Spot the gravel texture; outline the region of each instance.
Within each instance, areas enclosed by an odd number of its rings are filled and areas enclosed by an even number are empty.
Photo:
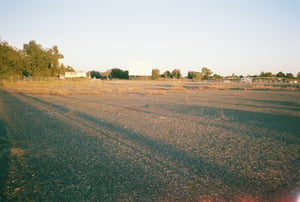
[[[0,90],[0,201],[216,201],[270,201],[295,200],[300,190],[300,91],[242,90],[196,90],[176,88],[168,88],[162,85],[147,86],[147,93],[140,92],[140,86],[131,90],[123,86],[104,93],[84,95],[74,94],[64,96],[9,92],[5,89]]]

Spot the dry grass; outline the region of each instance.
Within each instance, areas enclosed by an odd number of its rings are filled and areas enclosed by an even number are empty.
[[[173,85],[175,86],[171,86],[170,89],[170,90],[177,91],[184,91],[185,89],[183,86],[179,85]]]
[[[146,93],[146,95],[150,96],[157,95],[166,95],[166,91],[164,90],[148,90]]]
[[[299,90],[299,86],[283,85],[282,86],[266,85],[259,83],[255,83],[247,84],[243,83],[237,84],[232,83],[228,84],[223,83],[200,83],[196,85],[192,82],[181,82],[169,81],[163,82],[147,81],[149,82],[141,81],[125,81],[115,80],[111,81],[93,80],[84,80],[80,81],[21,81],[12,83],[3,81],[1,86],[11,93],[19,93],[41,95],[70,96],[68,95],[100,95],[106,93],[132,94],[151,95],[165,95],[169,92],[182,92],[188,95],[193,90],[229,90],[233,89],[238,90]]]
[[[18,148],[12,148],[10,151],[10,155],[16,157],[22,157],[24,154],[25,153],[22,149]]]
[[[228,85],[221,85],[217,84],[215,85],[210,85],[200,86],[199,85],[198,90],[228,90],[232,88]]]
[[[103,93],[104,92],[112,92],[112,89],[104,88],[104,86],[100,83],[94,83],[86,81],[87,82],[31,82],[21,82],[10,84],[5,84],[3,85],[5,89],[11,93],[22,93],[26,94],[45,95],[67,96],[76,94],[85,95],[99,95]]]
[[[292,86],[280,86],[264,85],[251,85],[253,86],[249,86],[249,89],[267,90],[298,90],[300,89]]]

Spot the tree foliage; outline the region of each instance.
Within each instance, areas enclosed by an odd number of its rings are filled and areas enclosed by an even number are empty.
[[[280,73],[279,71],[276,75],[276,77],[285,77],[285,74],[284,73],[280,71]]]
[[[273,77],[273,76],[272,72],[261,72],[260,77]]]
[[[30,41],[28,44],[24,44],[23,49],[25,53],[25,58],[27,62],[28,60],[28,65],[25,70],[27,76],[54,76],[59,73],[61,73],[59,64],[58,60],[63,58],[63,55],[59,53],[57,45],[52,47],[54,48],[50,49],[45,49],[34,41]]]
[[[181,78],[181,73],[180,69],[174,69],[171,73],[171,77],[177,79]]]
[[[90,74],[91,79],[92,78],[101,79],[102,77],[100,72],[96,71],[91,71]]]
[[[160,78],[160,70],[158,69],[152,69],[152,73],[151,78],[154,80],[156,80]]]
[[[218,74],[214,74],[212,77],[216,79],[218,79],[222,78],[222,76]],[[244,76],[240,75],[240,79],[241,78]]]
[[[189,71],[188,74],[188,79],[193,79],[198,80],[202,79],[202,76],[200,72],[193,71]]]
[[[0,41],[0,75],[9,76],[54,76],[65,72],[66,71],[74,69],[70,67],[66,68],[58,61],[64,57],[59,51],[57,46],[53,46],[52,48],[43,48],[39,43],[38,45],[35,41],[31,41],[27,44],[23,44],[23,50],[19,50],[10,46],[7,42]]]
[[[6,42],[0,42],[0,75],[10,76],[13,75],[22,75],[23,70],[26,66],[26,62],[22,51],[16,49],[12,47]]]
[[[162,77],[163,78],[171,78],[171,72],[167,70],[161,75]]]
[[[207,67],[203,67],[201,71],[202,77],[205,81],[206,80],[210,78],[213,72],[208,68]]]
[[[110,74],[111,78],[125,79],[129,79],[129,73],[128,71],[124,71],[118,68],[113,68],[115,69],[112,69]]]
[[[286,78],[294,78],[294,75],[291,73],[286,73]]]

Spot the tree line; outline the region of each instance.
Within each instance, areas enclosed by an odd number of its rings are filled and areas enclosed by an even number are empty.
[[[88,72],[89,76],[94,79],[124,79],[128,80],[129,78],[129,71],[127,70],[123,70],[118,68],[114,68],[112,69],[105,71],[107,72],[102,72],[102,73],[98,71],[93,70],[93,71]]]
[[[206,80],[211,79],[228,78],[232,78],[236,79],[245,77],[242,75],[235,75],[233,74],[229,76],[222,76],[218,74],[214,74],[209,68],[205,67],[203,67],[200,72],[196,71],[189,71],[186,78],[196,80]],[[162,74],[160,74],[160,70],[158,69],[152,69],[151,79],[156,80],[162,78],[173,78],[177,79],[182,78],[182,76],[180,72],[180,69],[175,69],[171,72],[167,70]],[[263,78],[269,77],[273,77],[284,78],[289,79],[296,78],[300,79],[300,73],[299,71],[296,77],[291,73],[284,73],[281,71],[276,74],[274,74],[270,72],[262,72],[258,75],[253,75],[248,77],[265,77]]]
[[[161,74],[159,69],[155,68],[156,69],[152,69],[151,75],[150,77],[146,76],[142,77],[144,78],[153,79],[151,80],[166,79],[176,79],[185,78],[195,80],[201,80],[218,79],[223,78],[240,79],[245,77],[241,75],[237,75],[233,74],[229,76],[222,76],[213,72],[213,71],[206,67],[203,67],[200,72],[196,71],[189,71],[186,77],[185,77],[181,74],[181,70],[176,68],[172,71],[167,70]],[[95,70],[88,72],[88,73],[91,78],[100,79],[129,79],[129,73],[127,70],[123,70],[118,68],[114,68],[103,72],[95,71]],[[293,74],[291,73],[284,73],[280,71],[276,74],[272,74],[271,72],[262,72],[260,73],[262,74],[249,76],[250,77],[261,77],[265,78],[270,77],[287,78],[288,79],[295,78]],[[297,76],[297,78],[300,78],[300,71]]]
[[[23,49],[18,49],[11,46],[5,41],[0,41],[0,76],[23,76],[27,77],[34,76],[55,76],[59,74],[62,74],[67,71],[75,71],[72,67],[68,66],[66,67],[58,61],[64,57],[59,51],[56,45],[51,48],[44,48],[33,40],[28,43],[23,45]]]
[[[209,68],[205,67],[204,66],[201,70],[201,72],[193,71],[189,71],[187,77],[188,79],[201,80],[206,80],[212,78],[221,78],[221,76],[217,74],[213,74],[213,73]],[[175,69],[171,72],[168,70],[167,70],[162,74],[160,74],[160,70],[158,69],[153,69],[152,72],[151,78],[154,80],[156,80],[160,78],[170,78],[177,79],[182,78],[182,75],[180,69]]]

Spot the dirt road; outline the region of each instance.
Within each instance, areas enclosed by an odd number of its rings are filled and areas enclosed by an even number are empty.
[[[273,201],[285,199],[294,200],[300,190],[300,96],[299,92],[218,90],[194,91],[187,93],[175,91],[162,95],[148,95],[136,93],[126,93],[114,92],[98,95],[75,95],[65,96],[12,94],[0,89],[0,159],[1,163],[0,182],[0,201],[98,201],[200,201],[204,200],[219,201],[250,199],[261,201]]]

